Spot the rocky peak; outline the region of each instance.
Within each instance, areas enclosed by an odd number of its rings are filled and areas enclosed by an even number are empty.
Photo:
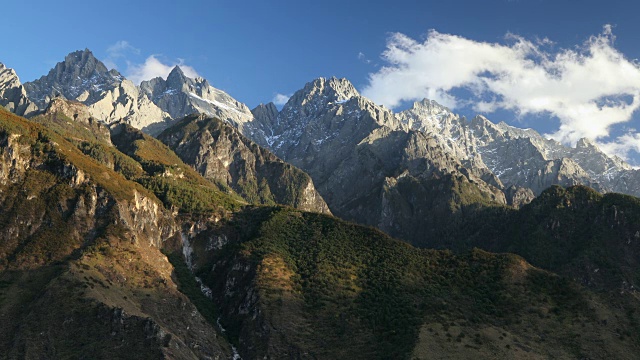
[[[347,79],[343,78],[339,79],[335,77],[332,77],[328,79],[321,77],[309,83],[307,83],[302,91],[306,94],[323,96],[330,101],[343,101],[355,96],[359,96],[358,92],[352,84]]]
[[[138,128],[150,129],[154,124],[158,124],[162,128],[169,116],[149,100],[131,81],[126,79],[115,70],[110,71],[88,50],[74,52],[66,56],[64,61],[57,64],[48,74],[35,81],[25,84],[25,88],[29,97],[33,101],[42,109],[46,108],[51,99],[58,97],[81,102],[89,107],[89,111],[94,118],[110,123],[121,119]]]
[[[278,110],[273,102],[269,102],[268,104],[261,104],[251,110],[254,117],[261,123],[270,124],[268,125],[273,125],[277,119],[278,115]]]
[[[4,64],[0,63],[0,106],[4,107],[10,111],[22,116],[27,116],[35,112],[38,108],[33,103],[28,100],[26,92],[14,70],[5,66]]]
[[[515,138],[520,137],[525,137],[533,139],[539,145],[544,147],[545,146],[539,143],[544,142],[549,142],[545,138],[536,131],[530,128],[518,128],[510,125],[503,121],[500,121],[497,125],[493,125],[498,128],[505,133],[507,133],[511,136]]]
[[[140,83],[140,91],[146,95],[155,105],[170,115],[174,121],[195,113],[216,117],[235,126],[244,134],[244,124],[253,120],[253,116],[247,106],[233,98],[222,90],[217,89],[210,85],[208,81],[200,77],[194,79],[187,76],[179,66],[175,66],[165,80],[159,77]]]
[[[303,89],[296,92],[289,100],[283,109],[285,112],[292,108],[302,108],[303,113],[311,113],[316,112],[324,108],[328,105],[338,103],[343,103],[354,97],[359,97],[359,93],[351,83],[346,79],[338,79],[334,77],[327,79],[322,77],[306,84]]]
[[[166,82],[166,86],[171,89],[177,89],[177,90],[181,89],[184,85],[188,83],[190,79],[186,76],[180,67],[177,64],[172,70],[167,77]]]
[[[433,100],[429,100],[425,98],[421,101],[415,102],[411,108],[397,114],[400,121],[411,129],[427,133],[430,132],[438,131],[443,128],[443,123],[447,122],[451,123],[452,121],[457,122],[459,126],[466,126],[466,121],[462,120],[456,115],[455,115],[447,108],[439,104]]]
[[[440,115],[451,114],[451,110],[444,106],[438,103],[434,100],[430,100],[425,98],[421,101],[414,102],[412,108],[410,109],[416,112],[420,112],[424,114],[433,115]]]
[[[576,144],[575,149],[568,149],[567,153],[576,161],[593,177],[603,183],[607,183],[616,178],[615,174],[621,171],[632,170],[631,166],[617,156],[608,156],[592,141],[586,138],[581,138]],[[619,189],[611,188],[615,191],[619,191]]]
[[[493,138],[496,136],[503,134],[504,130],[500,128],[485,117],[481,115],[477,115],[470,121],[470,127],[479,138],[485,137],[489,137]]]
[[[327,93],[333,92],[336,96],[336,100],[340,101],[350,99],[351,97],[360,96],[359,92],[355,88],[350,81],[345,78],[339,79],[335,77],[331,77],[331,78],[325,81],[325,89],[327,89]]]
[[[278,110],[276,106],[273,102],[270,102],[266,104],[260,104],[252,110],[252,113],[258,113],[267,115],[271,117],[277,116],[278,112]]]
[[[471,123],[472,127],[483,127],[492,126],[494,127],[497,126],[490,121],[484,116],[482,115],[476,115],[476,116],[472,118]]]
[[[290,155],[295,152],[290,147],[299,147],[305,151],[317,151],[321,147],[336,153],[355,145],[368,135],[373,130],[381,126],[392,128],[403,128],[391,111],[375,104],[370,100],[360,96],[358,92],[347,79],[330,78],[318,78],[308,83],[293,95],[278,114],[277,120],[271,131],[264,131],[265,139],[255,141],[269,147],[281,157],[297,166],[303,167],[301,163],[297,163]],[[256,123],[265,122],[257,116]]]
[[[89,78],[92,76],[97,74],[102,75],[106,75],[110,72],[103,63],[97,59],[89,49],[84,49],[86,50],[73,52],[67,55],[63,63],[58,63],[54,69],[56,74],[75,75],[84,78]]]
[[[349,142],[358,142],[372,130],[377,127],[384,126],[395,129],[406,128],[398,120],[391,111],[375,104],[370,100],[361,96],[355,88],[347,79],[327,78],[318,78],[308,83],[294,94],[285,105],[279,114],[274,136],[278,137],[280,133],[289,133],[281,138],[294,141],[301,136],[307,126],[316,127],[310,130],[316,132],[308,139],[325,143],[328,138],[341,133],[343,140],[350,138]],[[278,146],[278,142],[266,141],[269,146]],[[358,134],[351,133],[356,129]]]
[[[24,83],[29,98],[41,108],[46,108],[50,99],[59,96],[89,104],[99,101],[102,91],[111,90],[125,79],[116,70],[109,71],[103,63],[95,57],[89,49],[83,51],[78,51],[68,54],[63,62],[59,62],[48,74],[32,82]]]
[[[142,81],[139,87],[142,93],[147,94],[148,98],[152,99],[154,95],[158,94],[162,92],[166,89],[166,82],[162,77],[157,77],[149,80]]]
[[[7,67],[2,63],[0,63],[0,85],[3,88],[8,88],[17,86],[21,85],[17,75],[13,69]]]
[[[599,148],[590,140],[586,138],[582,138],[577,142],[576,147],[576,149],[594,149],[599,151]]]

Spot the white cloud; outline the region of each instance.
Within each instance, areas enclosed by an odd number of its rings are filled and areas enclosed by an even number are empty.
[[[134,47],[124,40],[120,40],[107,48],[107,58],[102,61],[108,69],[117,69],[117,61],[122,58],[126,58],[128,54],[140,55],[140,50]]]
[[[634,112],[640,107],[640,67],[638,63],[625,58],[614,46],[613,27],[606,25],[601,34],[592,37],[576,48],[551,51],[553,43],[548,39],[530,41],[508,33],[505,44],[479,42],[458,36],[429,31],[425,41],[419,42],[400,33],[392,34],[381,57],[387,65],[369,76],[369,83],[361,93],[381,104],[393,108],[405,101],[415,101],[426,97],[438,101],[451,108],[472,103],[475,111],[490,112],[500,109],[512,110],[519,114],[548,114],[560,119],[560,127],[549,136],[571,145],[583,136],[596,140],[612,153],[624,154],[637,145],[640,140],[638,133],[606,141],[613,125],[631,121]],[[468,90],[469,98],[456,98],[451,91],[460,88]]]
[[[164,63],[157,58],[156,55],[151,55],[141,64],[128,63],[128,67],[126,77],[132,81],[137,85],[146,80],[149,80],[156,77],[160,77],[166,79],[170,72],[175,66],[179,66],[186,76],[192,78],[199,77],[197,71],[192,67],[184,64],[184,60],[180,59],[176,62]]]
[[[285,105],[291,96],[292,95],[286,95],[278,93],[273,97],[272,102],[276,105],[281,106]]]
[[[183,59],[178,58],[177,61],[169,61],[165,63],[159,59],[157,55],[148,56],[143,63],[138,63],[131,60],[133,58],[140,58],[141,50],[135,47],[125,40],[120,40],[108,47],[106,51],[108,57],[102,61],[108,69],[118,69],[118,64],[122,65],[126,64],[126,69],[125,76],[137,85],[144,81],[157,77],[161,77],[165,79],[176,65],[180,67],[186,76],[192,78],[199,77],[197,71],[192,67],[185,64]]]
[[[140,50],[134,47],[124,40],[120,40],[107,48],[107,53],[110,57],[115,58],[123,57],[129,52],[136,54],[140,54]]]
[[[629,154],[632,150],[640,154],[640,133],[635,132],[629,133],[621,136],[617,138],[612,142],[600,143],[598,145],[605,153],[610,154],[616,155],[622,158],[622,159],[629,160]]]
[[[367,58],[367,57],[363,52],[359,52],[357,57],[358,59],[359,60],[367,64],[370,64],[371,62],[371,60]]]

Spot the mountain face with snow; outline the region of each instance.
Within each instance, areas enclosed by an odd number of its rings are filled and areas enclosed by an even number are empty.
[[[29,116],[37,111],[37,106],[31,102],[28,98],[25,90],[14,70],[6,67],[4,64],[0,63],[0,106],[4,107],[8,110],[18,115],[25,116]]]
[[[101,94],[116,87],[125,79],[115,70],[109,71],[104,64],[94,57],[90,50],[86,49],[82,51],[78,51],[68,54],[62,62],[57,63],[53,69],[46,75],[34,81],[25,84],[29,98],[41,108],[45,108],[51,99],[58,96],[62,96],[68,99],[84,102],[95,103],[101,98]]]
[[[88,106],[92,116],[108,123],[122,121],[153,135],[158,134],[172,123],[190,114],[200,113],[221,118],[243,131],[244,125],[253,119],[250,109],[244,104],[237,101],[224,92],[213,87],[203,78],[192,79],[187,77],[177,65],[165,79],[157,78],[142,82],[139,87],[115,70],[109,70],[88,50],[70,53],[64,61],[59,63],[45,76],[25,84],[27,96],[42,110],[46,109],[47,105],[53,98],[58,97],[81,102]]]
[[[186,76],[177,65],[170,73],[166,80],[159,77],[148,81],[143,81],[140,86],[140,90],[160,108],[169,114],[172,119],[178,120],[190,114],[199,113],[218,118],[231,124],[242,131],[246,123],[250,122],[254,119],[249,108],[244,104],[236,100],[224,92],[211,86],[208,81],[202,78],[193,79]]]
[[[507,204],[504,193],[496,186],[482,179],[483,172],[468,169],[436,139],[421,132],[411,130],[390,111],[361,96],[347,79],[321,78],[307,84],[304,88],[295,93],[277,116],[264,105],[253,110],[257,123],[271,131],[256,142],[265,144],[280,157],[310,174],[319,191],[333,212],[340,217],[377,227],[393,235],[418,244],[428,235],[434,235],[435,223],[446,218],[450,212],[450,205],[456,208],[454,212],[463,207],[465,200],[456,199],[457,195],[472,196],[479,202],[494,205]]]
[[[498,177],[505,186],[517,186],[531,189],[536,195],[553,185],[570,186],[580,184],[589,186],[603,192],[619,192],[634,195],[640,195],[640,188],[638,184],[640,173],[618,158],[606,156],[597,146],[587,139],[581,139],[574,148],[565,146],[554,140],[546,139],[534,130],[512,127],[503,122],[495,124],[482,116],[477,116],[470,121],[433,102],[425,101],[414,103],[412,108],[397,114],[401,121],[415,129],[436,138],[468,166],[473,167],[486,168]]]
[[[369,100],[359,95],[356,89],[345,79],[326,79],[320,78],[308,84],[301,90],[294,94],[278,115],[267,136],[256,141],[267,145],[280,157],[304,169],[322,183],[330,174],[330,170],[338,166],[359,142],[369,135],[374,130],[384,126],[395,130],[400,125],[390,111],[379,107]],[[264,122],[263,118],[257,118],[258,123]],[[320,153],[324,156],[313,156]],[[272,124],[274,120],[266,120]]]

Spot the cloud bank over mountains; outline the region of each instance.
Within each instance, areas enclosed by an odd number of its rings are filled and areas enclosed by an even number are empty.
[[[640,149],[640,135],[629,133],[615,138],[611,137],[612,126],[629,122],[640,105],[640,64],[628,59],[614,47],[615,38],[608,24],[600,34],[591,37],[577,47],[570,49],[554,49],[554,44],[547,39],[533,41],[511,34],[506,35],[506,44],[480,42],[431,30],[424,41],[420,42],[400,33],[391,34],[381,58],[387,64],[376,72],[369,75],[369,83],[362,91],[364,95],[390,108],[398,107],[402,102],[420,100],[426,97],[454,109],[470,105],[477,112],[490,113],[499,109],[510,110],[520,115],[533,114],[549,115],[560,120],[559,129],[547,135],[566,144],[574,144],[582,137],[594,139],[607,151],[627,158],[628,151]],[[465,89],[468,97],[456,97],[456,90]]]

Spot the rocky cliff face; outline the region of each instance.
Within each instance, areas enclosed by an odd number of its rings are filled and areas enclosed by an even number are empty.
[[[214,327],[199,314],[191,300],[181,293],[172,274],[173,266],[160,251],[166,243],[179,242],[183,226],[149,191],[85,155],[62,134],[0,111],[0,203],[3,209],[0,219],[4,225],[0,237],[0,281],[2,288],[0,343],[4,354],[16,358],[93,356],[99,358],[131,356],[161,358],[210,358],[231,357],[231,351],[225,340],[217,336]]]
[[[191,165],[203,176],[211,181],[233,189],[250,203],[273,204],[287,205],[307,211],[330,213],[327,205],[315,189],[312,179],[302,171],[276,157],[269,151],[260,147],[239,133],[237,129],[217,119],[202,115],[187,117],[160,134],[158,138],[175,151],[186,163]]]
[[[271,102],[267,104],[261,104],[251,110],[253,116],[254,116],[254,121],[250,125],[246,127],[245,136],[246,136],[265,148],[270,148],[267,139],[272,139],[275,134],[274,130],[277,125],[278,114],[279,112],[275,105]],[[257,122],[255,119],[260,119]]]
[[[0,106],[4,107],[8,110],[18,115],[25,116],[29,116],[37,111],[37,106],[31,102],[28,98],[25,90],[14,70],[6,67],[4,64],[0,63]]]

